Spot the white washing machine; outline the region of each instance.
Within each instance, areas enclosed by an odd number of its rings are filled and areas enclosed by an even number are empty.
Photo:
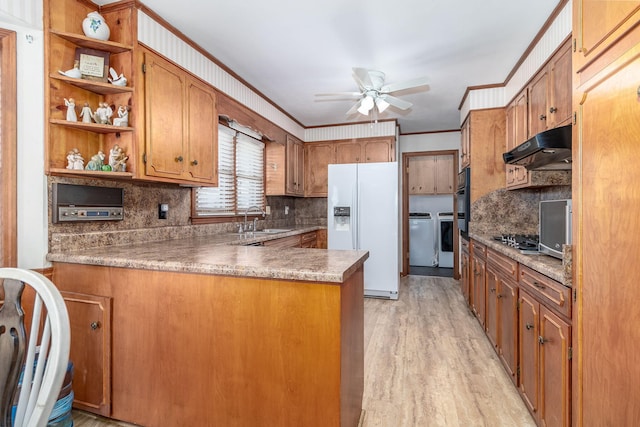
[[[438,257],[436,227],[436,222],[431,213],[425,212],[418,213],[409,213],[409,264],[412,266],[433,267],[438,265]]]
[[[453,237],[454,239],[453,226],[453,212],[439,212],[437,215],[437,227],[438,251],[439,267],[449,268],[453,268],[453,250],[454,244]]]

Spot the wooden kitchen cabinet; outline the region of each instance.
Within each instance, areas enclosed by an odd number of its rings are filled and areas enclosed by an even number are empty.
[[[109,416],[111,412],[111,323],[112,298],[73,292],[61,291],[69,315],[71,335],[70,359],[74,365],[74,375],[73,382],[74,398],[73,407],[105,416]]]
[[[217,185],[217,122],[216,95],[214,90],[174,64],[149,51],[141,52],[142,59],[141,67],[144,77],[145,157],[145,174],[149,176],[177,182],[196,182],[206,185]]]
[[[413,156],[409,157],[409,195],[426,195],[449,194],[453,194],[454,164],[452,155],[427,155],[423,156]]]
[[[267,143],[265,148],[266,166],[266,171],[265,194],[268,196],[303,196],[305,191],[304,180],[305,167],[304,164],[305,157],[304,150],[304,144],[298,139],[287,134],[283,142],[276,141]]]
[[[461,250],[460,251],[461,264],[460,279],[461,291],[467,305],[471,306],[470,293],[471,286],[470,283],[470,269],[471,265],[470,260],[470,256],[469,241],[461,237],[460,246]]]
[[[331,143],[305,143],[305,165],[304,169],[305,177],[305,197],[327,197],[328,193],[328,165],[335,162],[335,146]]]
[[[570,124],[572,112],[571,103],[571,59],[570,40],[567,40],[551,58],[533,79],[530,84],[521,91],[508,106],[506,110],[506,152],[511,150],[537,134],[548,129]],[[552,185],[571,185],[571,173],[567,171],[529,171],[522,166],[506,165],[506,189],[513,189],[535,187],[542,187]]]
[[[470,248],[471,264],[471,280],[470,282],[473,295],[471,299],[471,308],[484,329],[486,326],[486,246],[474,240],[471,240]]]
[[[290,135],[287,135],[286,148],[286,194],[301,196],[304,195],[304,146],[302,141]]]
[[[520,307],[520,392],[526,405],[536,420],[538,425],[571,427],[570,410],[571,373],[570,361],[571,325],[539,302],[536,298],[521,288],[519,297]]]
[[[366,138],[340,141],[336,142],[336,156],[335,160],[337,164],[356,163],[388,162],[395,161],[395,146],[393,137],[381,137],[377,138]]]
[[[468,116],[463,123],[462,144],[465,144],[468,137],[468,155],[471,177],[470,202],[474,202],[479,198],[493,191],[504,188],[505,184],[505,166],[502,156],[505,146],[505,133],[506,117],[505,108],[491,108],[493,109],[475,110],[470,111]]]
[[[470,121],[468,117],[463,123],[461,127],[461,143],[460,160],[460,164],[461,168],[469,167],[470,163]]]
[[[318,247],[317,242],[317,235],[316,231],[312,231],[314,232],[303,233],[305,234],[300,235],[300,242],[299,247],[302,248],[316,248]]]
[[[633,237],[640,232],[640,222],[637,214],[638,200],[635,196],[640,175],[638,168],[626,166],[640,155],[638,136],[640,132],[638,92],[640,71],[640,1],[594,1],[575,0],[573,4],[573,34],[577,41],[577,50],[573,55],[575,77],[574,108],[577,118],[573,133],[573,151],[580,154],[580,161],[573,164],[574,192],[573,225],[573,284],[576,308],[573,312],[574,331],[573,400],[574,426],[609,425],[613,426],[636,425],[640,417],[640,406],[637,402],[640,365],[637,361],[640,338],[638,301],[640,292],[637,282],[640,248]]]
[[[108,157],[109,151],[117,144],[131,160],[138,154],[135,138],[137,118],[130,113],[128,126],[123,127],[110,124],[84,123],[80,114],[86,102],[93,113],[101,103],[107,103],[115,113],[121,105],[130,108],[135,104],[137,95],[134,73],[134,46],[137,40],[134,30],[138,12],[131,3],[103,6],[100,11],[111,30],[110,40],[103,41],[85,37],[82,31],[82,21],[89,12],[95,11],[95,5],[78,0],[44,0],[44,43],[47,54],[45,60],[46,83],[44,87],[47,104],[45,108],[45,172],[49,174],[87,176],[106,178],[131,178],[136,175],[136,166],[133,160],[128,161],[126,171],[111,172],[67,169],[69,152],[76,148],[83,157],[85,166],[100,151]],[[81,53],[91,53],[85,49],[98,51],[107,58],[111,67],[129,78],[127,86],[115,86],[104,80],[68,77],[57,72],[73,69],[76,58]],[[76,122],[66,120],[66,100],[75,101]]]
[[[518,361],[517,357],[518,329],[518,262],[488,248],[487,253],[487,315],[486,328],[487,334],[494,346],[506,370],[513,382],[517,385],[517,371]]]
[[[264,241],[263,246],[275,247],[282,248],[300,248],[301,241],[301,237],[298,233],[296,235],[279,238]]]

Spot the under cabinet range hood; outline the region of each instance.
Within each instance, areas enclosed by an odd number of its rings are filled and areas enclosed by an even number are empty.
[[[528,170],[564,170],[571,169],[571,144],[572,136],[571,125],[567,125],[539,133],[522,144],[516,147],[512,150],[503,154],[504,163],[523,166]]]
[[[124,191],[122,188],[100,187],[59,183],[52,183],[52,223],[95,221],[106,221],[123,220],[124,216],[124,210],[123,201]]]

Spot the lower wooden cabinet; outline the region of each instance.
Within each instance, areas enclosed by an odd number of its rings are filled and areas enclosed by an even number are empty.
[[[532,295],[521,289],[519,298],[520,304],[520,392],[527,406],[540,426],[570,426],[570,359],[571,325],[547,308],[539,303]]]
[[[461,267],[460,275],[460,279],[461,291],[465,300],[468,305],[470,305],[470,264],[469,241],[463,238],[460,245],[461,249],[460,254],[460,269]]]
[[[70,321],[71,337],[70,359],[74,365],[73,389],[75,397],[73,407],[101,415],[109,416],[111,412],[111,322],[112,298],[72,292],[60,291],[66,303]]]
[[[311,232],[305,233],[300,236],[300,247],[303,248],[317,248],[317,235],[315,231]]]
[[[461,252],[461,282],[462,293],[472,309],[526,405],[539,426],[554,426],[571,427],[571,364],[572,308],[571,289],[540,273],[474,240],[470,241],[468,250],[462,239]],[[465,286],[469,286],[470,294],[465,296]]]

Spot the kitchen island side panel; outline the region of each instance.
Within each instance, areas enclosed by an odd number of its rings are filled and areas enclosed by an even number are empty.
[[[61,263],[54,263],[54,281],[61,290],[112,297],[112,417],[150,427],[169,425],[234,426],[356,426],[361,413],[363,381],[363,279],[361,267],[342,284],[233,277]]]

